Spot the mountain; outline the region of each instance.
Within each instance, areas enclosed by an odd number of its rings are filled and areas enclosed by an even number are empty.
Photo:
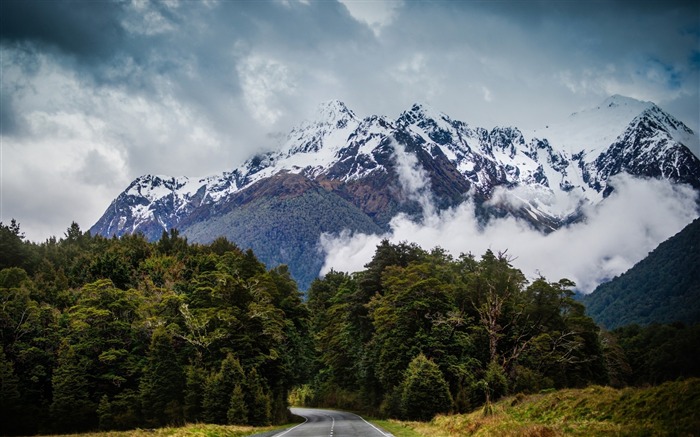
[[[317,274],[323,258],[318,246],[322,232],[338,233],[342,231],[376,233],[388,230],[391,219],[401,212],[416,221],[432,211],[455,207],[471,197],[482,221],[511,214],[545,233],[582,218],[582,206],[599,203],[611,193],[610,177],[622,172],[642,177],[663,178],[700,189],[700,160],[688,149],[700,140],[689,128],[654,104],[614,95],[597,107],[572,115],[562,123],[534,131],[522,131],[514,127],[476,128],[424,105],[415,104],[395,119],[374,115],[362,119],[338,100],[323,103],[311,121],[305,121],[291,131],[278,149],[254,156],[235,169],[214,176],[199,178],[146,175],[138,178],[114,200],[90,231],[104,236],[121,235],[138,232],[155,241],[165,229],[176,228],[193,242],[208,242],[222,235],[244,248],[251,247],[268,266],[286,262],[303,289]]]
[[[635,323],[640,324],[683,322],[690,325],[700,323],[700,235],[700,217],[674,236],[662,243],[645,258],[623,274],[606,283],[600,285],[590,294],[583,297],[582,301],[586,306],[588,314],[600,325],[610,329]]]

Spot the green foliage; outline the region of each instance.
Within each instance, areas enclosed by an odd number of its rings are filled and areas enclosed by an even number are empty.
[[[301,402],[423,419],[439,411],[466,412],[505,394],[610,382],[618,385],[654,383],[669,379],[698,375],[699,326],[670,325],[626,328],[602,334],[572,295],[570,281],[549,282],[541,277],[529,283],[503,253],[487,252],[479,259],[467,254],[455,259],[439,248],[428,252],[414,245],[382,242],[364,271],[353,274],[333,272],[311,283],[306,304],[285,265],[268,270],[250,249],[243,251],[223,237],[209,245],[191,244],[175,231],[165,233],[159,242],[150,243],[141,235],[109,239],[84,233],[74,222],[61,240],[53,238],[42,244],[26,243],[15,222],[0,229],[0,243],[22,249],[3,255],[0,286],[0,433],[11,435],[79,431],[99,428],[119,430],[194,422],[265,424],[287,421],[287,398],[292,388],[308,383],[297,397]],[[276,208],[315,198],[279,199]],[[431,398],[430,409],[413,407],[423,405]]]
[[[143,372],[143,376],[140,381],[140,391],[142,410],[145,422],[152,427],[160,427],[166,425],[175,425],[184,423],[183,401],[184,385],[184,374],[175,350],[171,334],[163,327],[158,327],[153,333],[147,362]]]
[[[7,358],[1,346],[0,347],[0,434],[5,435],[17,432],[18,425],[17,420],[18,408],[20,404],[19,380],[14,372],[14,366]]]
[[[265,426],[270,424],[271,416],[271,403],[270,395],[267,391],[262,380],[254,367],[248,374],[246,383],[247,387],[246,394],[246,403],[248,407],[248,423],[255,426]]]
[[[232,395],[236,386],[242,384],[245,379],[245,375],[239,361],[230,353],[221,363],[219,372],[212,374],[206,382],[204,389],[204,395],[202,404],[203,410],[203,417],[206,422],[211,423],[225,424],[228,423],[228,411],[230,407]]]
[[[227,415],[228,424],[244,424],[248,423],[248,418],[249,412],[245,400],[245,395],[241,383],[236,383],[231,394]]]
[[[317,376],[311,387],[319,402],[337,401],[338,397],[331,393],[356,392],[356,397],[346,396],[346,401],[360,397],[362,408],[391,415],[409,417],[420,412],[401,410],[406,370],[417,357],[429,357],[444,379],[451,401],[445,410],[465,411],[505,395],[513,389],[533,392],[544,388],[576,386],[606,379],[605,362],[596,325],[585,314],[582,305],[574,300],[571,281],[548,282],[542,277],[528,284],[523,274],[512,266],[505,253],[495,254],[488,250],[479,260],[468,254],[455,259],[439,248],[428,252],[409,244],[394,245],[384,240],[364,271],[351,275],[333,272],[310,286],[308,306],[313,309],[312,321],[317,347]]]
[[[408,418],[423,421],[429,421],[435,414],[448,412],[452,407],[452,399],[450,394],[449,387],[437,365],[420,353],[408,365],[401,387],[401,398],[400,402],[402,414]]]
[[[89,398],[90,388],[87,376],[87,368],[85,360],[77,354],[75,347],[66,344],[59,352],[58,366],[53,374],[52,383],[53,400],[50,407],[52,422],[55,429],[62,432],[81,431],[92,428],[96,425],[96,406]]]
[[[695,220],[677,234],[661,244],[646,257],[625,273],[597,287],[593,293],[582,297],[589,315],[604,328],[611,329],[632,324],[646,325],[653,323],[665,323],[682,322],[689,325],[700,323],[700,307],[697,303],[700,299],[700,219]]]
[[[206,420],[222,423],[275,423],[287,420],[287,394],[292,387],[306,379],[307,371],[300,368],[310,358],[309,315],[296,285],[283,265],[269,271],[251,251],[243,251],[223,238],[209,245],[191,245],[175,231],[165,233],[160,242],[150,243],[141,235],[107,239],[82,232],[74,222],[59,241],[53,238],[40,245],[24,242],[18,225],[0,228],[0,244],[15,244],[24,251],[1,260],[7,268],[0,269],[0,407],[2,435],[81,431],[97,428],[120,430]]]
[[[616,329],[610,334],[619,347],[617,360],[623,362],[617,366],[625,366],[619,377],[621,383],[628,383],[636,385],[655,384],[680,378],[700,377],[700,323],[689,327],[679,323],[667,325],[654,324],[643,327],[632,325]],[[619,357],[621,352],[625,357]]]

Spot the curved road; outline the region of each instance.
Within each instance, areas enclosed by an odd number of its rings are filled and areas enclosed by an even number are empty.
[[[357,415],[350,413],[340,411],[304,408],[291,408],[291,412],[306,419],[305,422],[294,427],[277,433],[272,437],[354,437],[358,436],[367,437],[391,437],[391,434],[376,427]]]

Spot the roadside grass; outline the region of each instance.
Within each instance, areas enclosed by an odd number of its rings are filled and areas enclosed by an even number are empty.
[[[609,435],[620,436],[700,436],[700,379],[695,378],[682,381],[668,382],[655,387],[614,389],[609,387],[593,386],[582,389],[567,389],[542,394],[510,396],[501,400],[493,405],[493,414],[485,416],[482,408],[467,414],[438,416],[429,422],[374,421],[398,437],[428,436],[434,437],[481,436],[528,436],[532,437]]]
[[[169,427],[154,429],[140,429],[125,431],[116,431],[94,432],[75,434],[68,434],[45,436],[43,437],[167,437],[238,437],[251,436],[277,430],[282,430],[297,424],[291,424],[279,426],[258,427],[246,426],[220,425],[202,424],[189,424],[181,427]]]
[[[369,421],[375,425],[389,432],[396,437],[421,437],[424,435],[415,430],[410,422],[404,422],[396,420],[377,420],[373,419]]]

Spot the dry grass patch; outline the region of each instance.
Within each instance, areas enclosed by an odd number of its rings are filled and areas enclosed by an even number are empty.
[[[139,429],[127,431],[116,431],[98,432],[75,434],[65,434],[58,436],[46,436],[49,437],[167,437],[242,437],[279,429],[283,429],[286,427],[258,427],[244,426],[222,425],[198,424],[191,424],[181,427],[168,427],[151,430],[143,429]]]

